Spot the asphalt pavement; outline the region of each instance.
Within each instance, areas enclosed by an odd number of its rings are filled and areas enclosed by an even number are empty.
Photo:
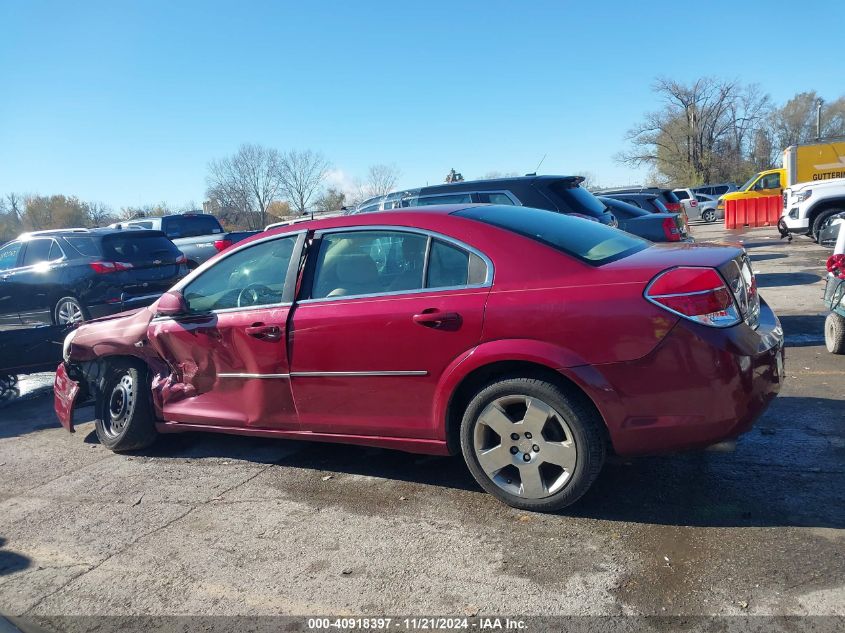
[[[77,433],[72,436],[59,427],[52,410],[51,374],[22,378],[20,396],[0,410],[0,610],[22,628],[102,630],[102,619],[58,619],[67,616],[126,616],[121,625],[132,628],[133,616],[331,615],[578,615],[733,616],[738,615],[845,616],[845,357],[830,356],[822,346],[824,250],[802,237],[791,243],[778,239],[774,229],[735,231],[695,223],[692,234],[698,239],[742,241],[749,251],[763,296],[781,317],[787,339],[786,386],[763,417],[731,453],[700,452],[635,459],[610,459],[593,488],[574,509],[548,516],[509,509],[479,489],[460,460],[348,446],[197,434],[165,436],[152,448],[135,455],[115,455],[97,443],[90,408],[79,411]]]

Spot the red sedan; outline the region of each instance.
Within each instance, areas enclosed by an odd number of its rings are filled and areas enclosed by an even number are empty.
[[[227,250],[201,266],[148,308],[83,324],[68,336],[55,384],[55,407],[62,424],[71,431],[76,402],[94,401],[99,441],[116,452],[145,448],[160,432],[201,431],[350,443],[441,455],[461,453],[479,485],[512,507],[552,511],[577,501],[597,477],[608,450],[625,455],[703,447],[744,433],[776,394],[783,379],[783,337],[778,318],[758,296],[754,277],[742,248],[718,245],[657,245],[598,223],[537,209],[487,205],[467,205],[348,216],[302,223],[264,233]]]

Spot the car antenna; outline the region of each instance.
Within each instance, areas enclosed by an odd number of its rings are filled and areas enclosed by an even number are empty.
[[[535,169],[534,172],[535,176],[538,173],[540,168],[542,164],[545,160],[547,156],[545,153]]]

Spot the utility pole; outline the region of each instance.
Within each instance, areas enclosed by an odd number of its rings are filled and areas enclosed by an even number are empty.
[[[817,101],[816,134],[816,139],[817,141],[821,140],[821,111],[823,102],[823,98],[818,98]]]

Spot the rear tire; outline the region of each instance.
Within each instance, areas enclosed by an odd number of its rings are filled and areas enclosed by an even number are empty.
[[[827,350],[833,354],[845,354],[845,317],[835,313],[829,313],[826,318],[824,331],[825,333],[825,342]]]
[[[708,210],[703,211],[701,215],[703,220],[707,223],[711,223],[715,222],[717,218],[715,210],[711,209],[706,209]]]
[[[470,402],[465,412],[460,429],[461,449],[469,470],[482,488],[506,504],[519,509],[544,512],[560,510],[578,501],[598,476],[605,458],[605,443],[602,418],[585,397],[574,389],[565,389],[544,380],[522,377],[500,379],[481,389]]]
[[[137,450],[151,445],[155,440],[157,435],[146,368],[129,361],[120,360],[109,364],[101,389],[97,397],[97,417],[95,429],[101,444],[115,452]]]
[[[72,296],[66,296],[58,300],[53,311],[53,317],[55,325],[64,325],[74,323],[80,323],[89,319],[90,316],[85,308],[77,298]]]

